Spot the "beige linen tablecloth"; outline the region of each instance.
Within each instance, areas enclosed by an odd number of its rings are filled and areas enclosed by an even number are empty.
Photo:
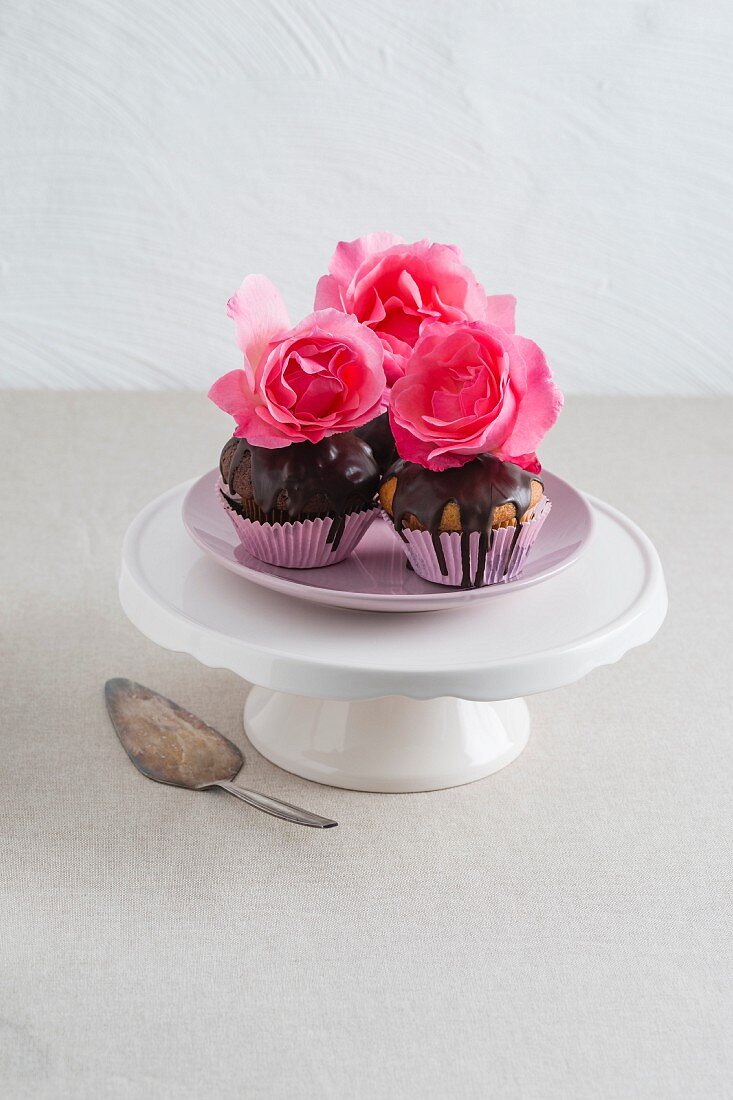
[[[2,977],[0,1055],[3,1097],[298,1097],[705,1098],[731,1096],[730,896],[731,754],[731,401],[572,398],[543,453],[548,467],[618,506],[645,527],[660,551],[671,593],[669,618],[655,642],[570,687],[530,699],[533,730],[527,751],[505,771],[472,785],[440,793],[394,796],[354,793],[313,785],[278,770],[246,746],[248,783],[341,821],[326,834],[287,826],[221,794],[194,794],[152,784],[134,771],[109,727],[101,691],[106,677],[136,678],[181,702],[242,745],[243,681],[152,645],[126,621],[116,598],[120,538],[132,517],[153,495],[214,465],[228,422],[198,394],[6,394],[0,396],[2,540]]]

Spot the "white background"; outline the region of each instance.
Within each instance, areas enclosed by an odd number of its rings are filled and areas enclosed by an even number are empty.
[[[1,278],[0,385],[26,387],[202,387],[238,362],[224,303],[246,272],[264,271],[280,285],[295,320],[312,306],[312,292],[336,241],[380,228],[457,243],[489,291],[517,293],[520,330],[541,343],[566,391],[694,394],[733,391],[730,273],[731,211],[731,8],[729,0],[502,2],[427,0],[375,0],[354,5],[331,0],[130,0],[4,0],[0,9]]]

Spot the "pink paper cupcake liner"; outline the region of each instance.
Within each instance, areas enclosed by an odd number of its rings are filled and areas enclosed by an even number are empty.
[[[469,536],[469,551],[471,588],[508,582],[519,576],[535,541],[551,509],[551,502],[544,495],[535,507],[532,519],[522,523],[515,543],[516,527],[500,528],[494,531],[487,554],[482,578],[477,578],[480,533],[472,532]],[[432,535],[428,532],[405,529],[403,547],[410,563],[416,574],[431,582],[461,588],[463,579],[462,535],[458,533],[441,533],[439,537],[448,573],[443,575],[436,553]],[[386,512],[382,512],[384,519],[392,526],[393,520]]]
[[[217,487],[217,496],[230,519],[245,550],[254,557],[269,564],[290,568],[319,568],[338,563],[351,554],[377,515],[377,506],[346,514],[343,518],[343,531],[338,539],[328,540],[334,524],[339,523],[339,518],[329,517],[282,523],[260,523],[240,515],[229,506]]]

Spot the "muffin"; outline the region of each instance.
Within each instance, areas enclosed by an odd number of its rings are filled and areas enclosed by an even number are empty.
[[[492,454],[481,454],[460,466],[436,472],[401,458],[386,472],[379,490],[379,498],[384,513],[402,539],[409,562],[416,573],[433,582],[465,588],[475,588],[512,579],[517,576],[550,508],[541,479],[513,463],[502,461]]]
[[[329,436],[317,443],[302,442],[276,449],[257,447],[234,437],[225,444],[220,459],[219,495],[246,551],[271,564],[300,568],[320,567],[343,560],[355,547],[377,514],[375,496],[379,481],[379,471],[370,447],[351,433]]]

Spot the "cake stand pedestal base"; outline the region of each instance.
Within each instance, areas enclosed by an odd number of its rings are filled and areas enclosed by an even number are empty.
[[[451,697],[421,700],[398,696],[352,701],[328,700],[288,694],[254,686],[243,710],[246,735],[264,757],[287,771],[324,784],[362,791],[400,793],[436,790],[472,782],[498,771],[516,758],[528,742],[530,719],[524,699],[480,702]]]

